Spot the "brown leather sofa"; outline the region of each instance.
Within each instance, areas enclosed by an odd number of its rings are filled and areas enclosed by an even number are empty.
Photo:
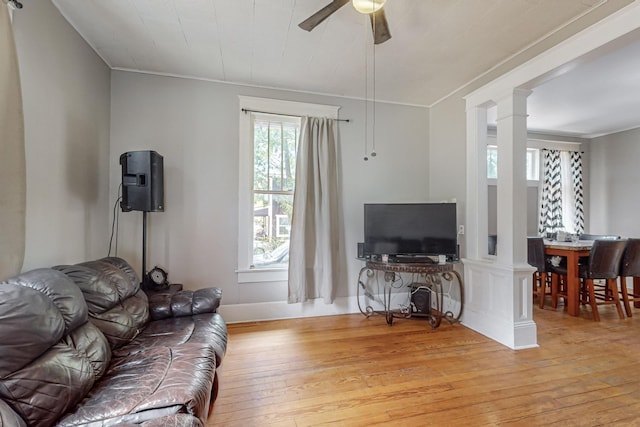
[[[227,335],[225,322],[217,312],[221,296],[219,288],[209,288],[196,291],[176,291],[145,293],[135,272],[123,259],[111,257],[79,264],[32,270],[0,283],[0,426],[156,426],[201,427],[205,424],[209,409],[217,394],[217,371],[226,350]]]

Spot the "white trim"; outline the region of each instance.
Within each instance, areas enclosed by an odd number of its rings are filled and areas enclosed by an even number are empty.
[[[554,149],[564,151],[582,151],[582,143],[576,142],[560,141],[537,139],[528,139],[528,148],[535,148],[540,150],[545,149]]]
[[[324,117],[337,119],[340,106],[334,106],[245,96],[239,95],[239,139],[238,143],[239,153],[239,183],[238,192],[239,196],[238,209],[238,265],[236,271],[238,275],[238,283],[286,281],[288,277],[287,270],[276,270],[250,269],[252,258],[252,242],[253,236],[251,224],[252,224],[253,201],[251,197],[252,178],[253,174],[250,167],[253,154],[252,137],[252,114],[242,112],[243,109],[267,113],[286,115]]]
[[[219,312],[224,318],[226,323],[238,323],[271,320],[312,317],[360,313],[356,296],[349,297],[344,297],[336,298],[332,304],[326,304],[322,298],[312,300],[302,303],[289,304],[285,301],[279,301],[259,303],[220,305]],[[382,325],[386,322],[384,316],[372,316],[371,320],[379,321]]]
[[[156,76],[202,81],[226,85],[252,88],[274,90],[285,92],[305,94],[361,101],[370,101],[370,98],[359,96],[352,96],[340,94],[336,94],[327,92],[311,91],[274,86],[244,83],[203,77],[201,76],[183,75],[172,73],[166,73],[122,67],[113,67],[104,61],[111,70],[117,71],[151,75]],[[376,98],[376,104],[398,105],[402,106],[422,108],[429,108],[436,104],[429,105],[416,103],[404,102],[380,99]]]
[[[274,282],[283,282],[288,280],[288,269],[282,268],[278,269],[256,269],[236,270],[238,283]]]

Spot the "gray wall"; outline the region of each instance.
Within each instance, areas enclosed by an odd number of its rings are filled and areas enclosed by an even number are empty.
[[[223,288],[225,304],[276,301],[286,301],[285,283],[238,284],[236,275],[238,234],[238,120],[239,114],[238,95],[243,95],[342,106],[339,117],[352,119],[351,123],[340,123],[341,194],[343,202],[347,270],[345,282],[337,285],[337,296],[355,295],[356,277],[361,265],[356,259],[356,243],[363,240],[363,203],[368,202],[421,201],[429,199],[427,140],[429,130],[427,109],[388,104],[377,104],[376,158],[364,163],[364,110],[363,101],[178,78],[114,71],[112,75],[111,144],[111,202],[115,201],[120,179],[119,155],[127,151],[153,149],[164,155],[165,175],[165,213],[149,213],[148,266],[159,265],[167,269],[171,280],[192,289],[212,285]],[[132,262],[136,269],[141,270],[142,216],[140,212],[120,213],[119,254]]]
[[[14,31],[19,64],[23,98],[27,184],[26,247],[23,270],[63,263],[79,262],[107,254],[109,225],[108,163],[110,110],[110,70],[58,12],[50,1],[25,2],[24,8],[14,13]]]
[[[637,216],[640,211],[640,190],[638,186],[640,180],[640,128],[618,133],[593,139],[590,144],[589,177],[590,199],[587,207],[590,214],[588,225],[590,232],[597,234],[616,234],[628,237],[640,237],[640,221]]]

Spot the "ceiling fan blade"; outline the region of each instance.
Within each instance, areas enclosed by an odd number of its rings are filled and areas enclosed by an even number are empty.
[[[298,26],[303,29],[307,31],[311,31],[318,25],[326,19],[332,14],[349,2],[351,0],[333,0],[331,3],[324,7],[314,14],[299,24]]]
[[[376,12],[369,15],[370,17],[374,39],[374,44],[380,44],[390,39],[391,36],[386,18],[384,8],[382,8]]]

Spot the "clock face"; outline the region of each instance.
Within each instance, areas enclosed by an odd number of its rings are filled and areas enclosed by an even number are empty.
[[[167,276],[166,272],[165,272],[161,269],[156,267],[150,271],[149,275],[152,281],[157,284],[161,284],[165,283]]]

